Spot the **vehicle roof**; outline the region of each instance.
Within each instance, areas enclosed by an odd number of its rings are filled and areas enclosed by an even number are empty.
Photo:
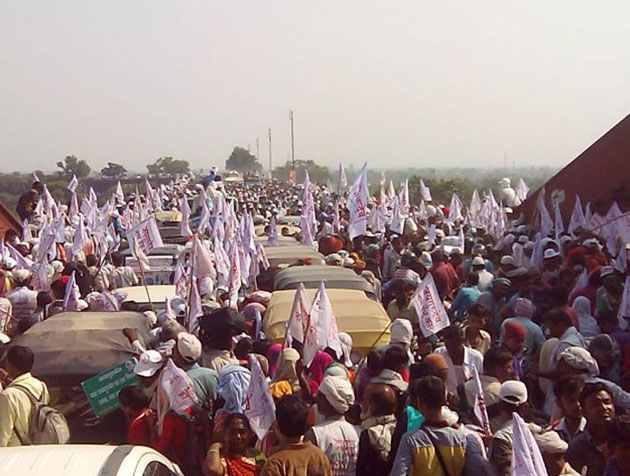
[[[265,253],[269,261],[271,266],[276,266],[284,264],[289,264],[304,258],[308,258],[320,262],[315,264],[324,264],[324,255],[315,251],[310,247],[299,244],[288,246],[265,247]]]
[[[389,330],[381,335],[390,323],[390,318],[381,304],[368,298],[363,291],[344,289],[325,289],[330,300],[340,333],[345,331],[353,337],[353,349],[360,353],[366,353],[374,343],[385,344],[389,342]],[[263,329],[266,336],[275,341],[282,339],[285,333],[285,326],[290,314],[296,290],[281,290],[273,292],[263,320]],[[307,305],[312,302],[317,289],[305,289]]]
[[[73,476],[77,475],[86,476],[98,475],[107,458],[114,452],[117,446],[93,445],[37,445],[31,446],[8,447],[0,449],[0,464],[3,474],[9,475],[30,476]]]
[[[33,368],[33,374],[56,386],[63,384],[74,383],[117,365],[135,355],[134,350],[122,331],[125,328],[137,328],[140,341],[147,346],[149,339],[149,321],[142,313],[121,311],[119,312],[66,312],[58,314],[34,325],[23,334],[13,339],[12,345],[25,345],[31,348],[36,356]]]
[[[175,285],[149,285],[147,287],[149,291],[148,295],[144,286],[138,286],[119,288],[118,287],[117,292],[123,292],[127,294],[125,301],[134,301],[140,304],[149,304],[149,295],[153,304],[158,303],[163,303],[167,297],[172,299],[176,297]]]
[[[167,465],[175,466],[151,448],[140,446],[128,446],[68,444],[66,445],[44,445],[24,446],[0,448],[0,464],[3,474],[25,476],[97,476],[101,474],[117,475],[118,473],[132,475],[140,459],[145,455],[150,455],[152,460],[157,460]]]
[[[148,253],[148,256],[155,255],[178,255],[184,250],[184,246],[177,244],[166,244],[162,247],[155,248]],[[120,252],[124,256],[130,256],[132,253],[130,248]]]
[[[327,289],[355,289],[374,295],[374,290],[368,282],[363,278],[357,275],[353,270],[339,266],[321,265],[314,265],[310,266],[293,266],[278,272],[275,276],[274,283],[274,290],[296,289],[301,281],[308,288],[318,287],[321,281],[325,281]]]

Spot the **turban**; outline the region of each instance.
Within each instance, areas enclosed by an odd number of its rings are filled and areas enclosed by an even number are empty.
[[[534,314],[535,308],[531,301],[528,299],[522,298],[518,298],[515,303],[514,310],[515,316],[519,317],[523,317],[532,318],[533,314]]]
[[[590,376],[595,376],[599,375],[599,368],[597,363],[588,350],[578,347],[570,347],[559,354],[559,360],[562,360],[575,369],[585,371]]]
[[[568,447],[568,444],[562,440],[556,431],[544,431],[546,432],[538,433],[534,432],[534,438],[541,452],[541,453],[552,454],[564,454]]]
[[[520,323],[516,321],[508,321],[504,324],[503,333],[504,338],[510,338],[525,339],[526,335],[526,331],[524,326]]]
[[[326,399],[339,414],[345,414],[354,402],[355,398],[352,386],[349,381],[338,377],[330,376],[326,376],[320,385],[318,391],[323,394]]]

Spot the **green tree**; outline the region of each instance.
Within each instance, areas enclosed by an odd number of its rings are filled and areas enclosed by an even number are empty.
[[[104,176],[114,178],[119,178],[125,175],[127,172],[126,168],[119,164],[108,162],[108,166],[101,169],[101,174]]]
[[[296,180],[298,182],[302,182],[305,176],[305,173],[308,169],[309,176],[311,181],[321,184],[325,184],[330,177],[330,172],[328,168],[317,164],[312,160],[295,160]],[[282,181],[288,181],[290,177],[290,172],[292,168],[291,162],[287,162],[284,166],[277,167],[273,170],[272,177]]]
[[[226,169],[237,171],[242,173],[247,172],[259,172],[262,170],[262,166],[258,161],[258,159],[247,150],[241,147],[235,146],[230,156],[226,161]]]
[[[61,169],[59,173],[67,177],[71,177],[75,175],[79,178],[87,177],[90,173],[91,169],[85,160],[79,159],[74,155],[70,155],[65,157],[64,161],[57,162],[57,167]]]
[[[185,160],[175,159],[172,157],[162,157],[152,164],[146,166],[150,175],[166,175],[185,174],[190,172],[189,162]]]

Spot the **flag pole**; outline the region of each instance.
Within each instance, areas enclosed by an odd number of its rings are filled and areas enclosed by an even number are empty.
[[[395,321],[391,320],[390,321],[368,350],[357,366],[357,371],[356,369],[355,375],[359,375],[362,366],[366,359],[368,354],[374,349],[380,340],[390,328],[392,324]]]
[[[147,294],[148,301],[152,311],[155,312],[155,309],[151,299],[149,289],[146,282],[146,278],[142,263],[142,260],[138,259],[138,263],[144,288]]]

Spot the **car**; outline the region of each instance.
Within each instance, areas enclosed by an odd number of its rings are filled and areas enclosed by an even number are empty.
[[[142,446],[123,445],[119,446],[99,445],[37,445],[0,448],[0,466],[4,475],[9,476],[73,476],[77,475],[86,476],[184,476],[179,467],[154,449]]]
[[[152,304],[155,311],[164,310],[166,298],[173,299],[177,296],[175,286],[170,284],[168,285],[149,285],[145,288],[144,286],[138,286],[119,288],[118,287],[117,292],[127,294],[123,302],[132,301],[138,303],[141,307]]]

